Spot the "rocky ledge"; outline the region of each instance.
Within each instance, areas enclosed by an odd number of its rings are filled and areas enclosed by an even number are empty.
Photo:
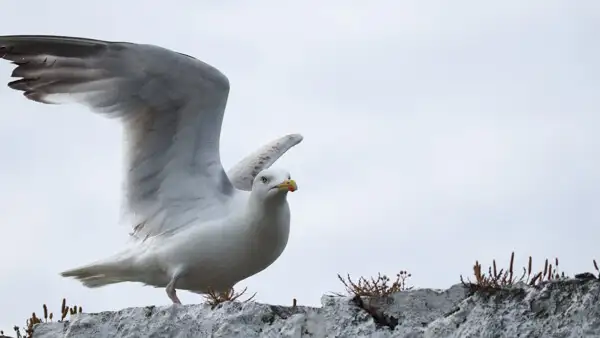
[[[422,337],[436,338],[465,337],[563,337],[600,337],[600,281],[591,276],[581,278],[549,282],[537,286],[517,285],[502,290],[481,291],[471,294],[461,283],[446,290],[421,289],[401,292],[385,299],[365,299],[346,297],[322,296],[322,307],[318,308],[300,306],[286,307],[255,303],[224,303],[212,309],[207,305],[193,305],[135,308],[129,308],[118,311],[75,315],[70,322],[37,324],[34,330],[34,338],[77,337],[258,337]]]

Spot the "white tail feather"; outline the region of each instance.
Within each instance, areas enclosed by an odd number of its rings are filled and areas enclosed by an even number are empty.
[[[133,272],[133,266],[130,258],[117,261],[104,261],[69,270],[65,271],[60,274],[64,277],[72,277],[82,282],[86,287],[95,288],[117,283],[129,281],[128,276],[131,276]]]
[[[119,283],[128,281],[121,278],[111,277],[107,277],[103,275],[99,275],[99,276],[90,277],[82,279],[81,281],[84,286],[91,288],[96,288],[101,287],[107,285]]]

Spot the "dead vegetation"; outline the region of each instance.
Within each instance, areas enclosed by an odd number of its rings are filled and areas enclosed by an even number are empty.
[[[558,258],[555,258],[554,265],[549,263],[548,258],[545,261],[543,270],[536,273],[533,269],[531,255],[529,258],[527,266],[522,268],[523,270],[520,275],[514,273],[514,252],[512,252],[508,268],[498,270],[495,259],[489,268],[487,274],[483,271],[480,263],[476,261],[473,269],[475,280],[473,283],[467,278],[466,282],[461,274],[460,278],[461,282],[472,291],[489,290],[498,289],[520,283],[525,283],[531,286],[534,286],[547,281],[563,279],[569,278],[563,272],[559,272],[558,268],[559,262]]]
[[[363,310],[371,316],[378,327],[386,327],[392,330],[399,324],[398,318],[386,314],[377,302],[378,299],[387,298],[396,293],[413,289],[407,285],[407,279],[413,275],[403,270],[396,274],[396,279],[392,282],[388,276],[378,273],[377,277],[369,277],[371,278],[360,277],[357,281],[353,281],[348,273],[346,279],[338,274],[338,278],[344,286],[347,294],[337,293],[332,294],[335,296],[353,296],[351,302]]]
[[[210,305],[214,309],[217,305],[227,301],[234,301],[238,299],[247,292],[247,288],[245,288],[239,292],[235,292],[233,288],[226,292],[214,292],[213,290],[209,290],[207,294],[203,295],[205,300],[205,303]],[[256,292],[252,296],[242,302],[248,302],[252,300],[256,296]]]
[[[55,318],[52,312],[48,313],[48,308],[46,304],[43,304],[42,307],[43,313],[43,317],[38,317],[34,311],[32,314],[26,321],[26,326],[22,328],[18,326],[13,327],[17,338],[31,338],[33,335],[33,328],[35,324],[42,323],[52,322]],[[70,315],[74,315],[82,312],[82,307],[76,305],[68,306],[64,297],[61,303],[60,315],[60,319],[56,318],[56,322],[63,322]]]
[[[406,283],[407,279],[411,277],[411,274],[406,271],[401,271],[396,275],[396,279],[390,284],[390,278],[386,275],[378,273],[377,277],[369,277],[371,278],[360,277],[355,283],[348,273],[346,278],[344,278],[338,274],[338,278],[344,286],[348,295],[371,297],[385,297],[398,292],[412,289],[412,287],[407,287]],[[345,296],[344,294],[338,293],[333,294],[337,296]]]

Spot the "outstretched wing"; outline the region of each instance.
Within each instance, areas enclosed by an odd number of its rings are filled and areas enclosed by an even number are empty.
[[[0,36],[0,57],[17,65],[11,76],[21,78],[8,84],[10,88],[22,91],[28,99],[44,103],[78,102],[106,116],[120,119],[125,126],[127,145],[126,208],[136,216],[135,237],[144,238],[180,228],[200,218],[214,218],[226,213],[224,205],[235,191],[221,165],[219,143],[222,121],[229,91],[229,80],[215,68],[191,57],[156,46],[57,36]]]
[[[304,138],[299,134],[290,134],[274,140],[263,146],[251,154],[247,156],[239,162],[227,172],[229,178],[235,188],[242,190],[251,191],[253,181],[259,172],[268,168],[278,159],[291,148],[301,142]]]

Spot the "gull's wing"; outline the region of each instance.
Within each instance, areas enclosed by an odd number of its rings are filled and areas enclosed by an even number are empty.
[[[222,121],[229,91],[229,81],[221,72],[209,65],[191,57],[156,46],[119,42],[112,42],[72,37],[48,36],[0,36],[0,57],[16,64],[12,77],[22,78],[9,83],[9,87],[22,91],[28,99],[44,103],[78,102],[101,114],[120,119],[125,126],[127,145],[126,208],[136,216],[135,238],[144,238],[180,228],[200,218],[219,217],[227,212],[225,205],[235,191],[221,165],[219,143]]]
[[[264,145],[260,148],[237,163],[234,167],[230,168],[227,174],[234,187],[241,190],[251,191],[253,181],[257,174],[261,171],[268,168],[288,150],[302,141],[303,137],[299,134],[290,134],[274,140]]]

